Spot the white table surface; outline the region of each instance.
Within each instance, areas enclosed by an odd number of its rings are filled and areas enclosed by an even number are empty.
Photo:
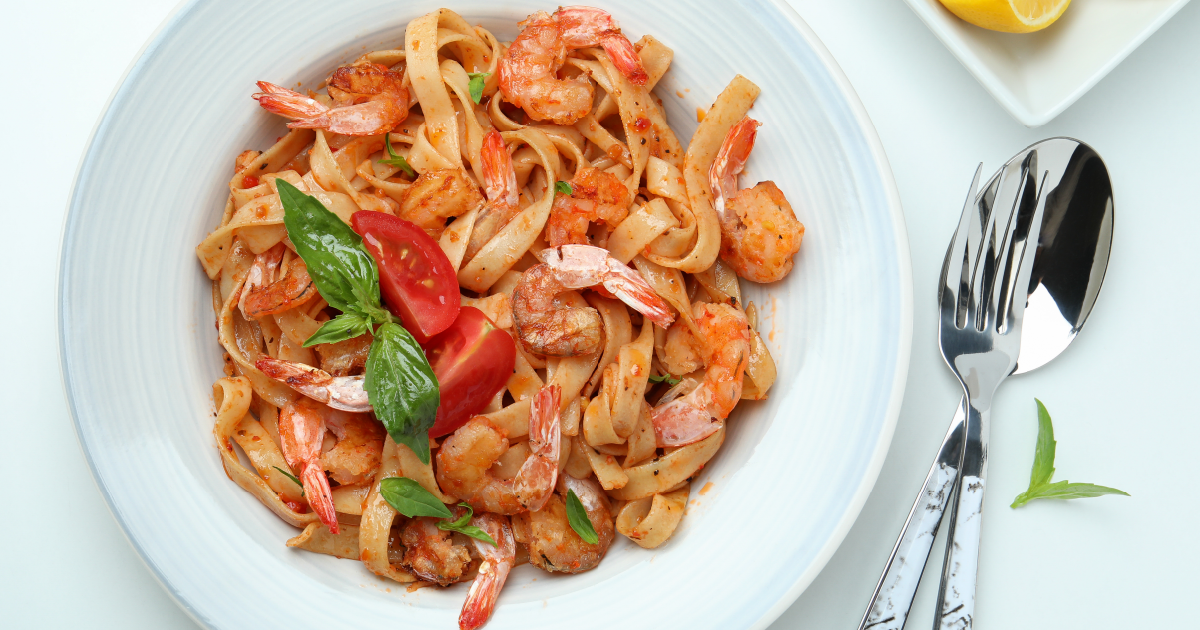
[[[863,512],[825,570],[772,628],[854,628],[961,394],[936,350],[935,280],[975,165],[982,160],[988,173],[1028,143],[1059,134],[1091,143],[1106,160],[1114,181],[1117,212],[1113,254],[1102,295],[1086,329],[1065,355],[1043,369],[1007,382],[996,399],[977,613],[978,629],[1183,627],[1195,622],[1176,611],[1194,595],[1200,558],[1193,452],[1200,430],[1190,399],[1200,347],[1196,236],[1200,221],[1193,184],[1199,171],[1200,3],[1191,3],[1066,113],[1041,129],[1025,129],[1000,108],[900,0],[790,0],[837,58],[867,107],[889,156],[905,209],[915,278],[915,330],[907,393],[889,455]],[[62,393],[56,339],[56,266],[64,212],[78,159],[108,97],[144,43],[173,8],[172,0],[5,2],[0,58],[9,89],[0,109],[7,136],[0,159],[3,188],[3,332],[0,475],[5,484],[0,513],[0,618],[5,628],[196,628],[139,560],[104,504],[81,453]],[[1037,502],[1016,511],[1006,506],[1027,483],[1036,432],[1034,396],[1044,400],[1055,419],[1058,478],[1116,486],[1134,495],[1064,502]],[[920,590],[909,628],[931,627],[937,568]],[[746,535],[767,537],[786,534],[786,524],[748,515]],[[1154,317],[1165,309],[1178,309],[1181,318]]]

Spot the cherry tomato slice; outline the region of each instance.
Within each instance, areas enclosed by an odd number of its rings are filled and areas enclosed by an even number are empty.
[[[422,346],[438,380],[441,399],[435,422],[429,433],[430,437],[440,437],[453,432],[482,410],[507,383],[515,368],[516,348],[513,339],[507,332],[495,326],[482,311],[472,307],[462,307],[458,317],[452,326]]]
[[[421,229],[412,223],[385,213],[372,211],[358,211],[351,216],[351,224],[354,230],[363,237],[364,244],[378,263],[382,297],[389,310],[400,319],[403,325],[419,343],[424,343],[453,324],[459,313],[460,305],[459,285],[452,265],[437,243]]]

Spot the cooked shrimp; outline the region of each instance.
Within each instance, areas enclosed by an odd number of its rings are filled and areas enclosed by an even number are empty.
[[[495,546],[481,540],[473,539],[473,544],[483,560],[476,577],[470,588],[459,618],[460,630],[475,630],[487,622],[493,612],[498,596],[515,561],[516,548],[511,526],[507,518],[494,514],[476,514],[469,523],[489,534],[496,542]]]
[[[321,457],[322,466],[329,474],[332,479],[340,484],[363,484],[373,479],[381,461],[385,435],[385,431],[380,423],[363,413],[351,413],[326,407],[321,411],[327,429],[336,437],[337,441],[332,449],[324,452]]]
[[[335,377],[326,372],[315,367],[295,362],[265,357],[258,360],[255,365],[258,369],[271,378],[284,383],[296,391],[312,399],[334,408],[355,413],[365,413],[373,410],[364,387],[364,376],[349,376]]]
[[[492,466],[508,449],[509,443],[504,432],[482,416],[473,418],[444,441],[437,455],[437,481],[443,491],[467,502],[475,511],[513,514],[541,507],[553,490],[558,469],[561,428],[559,424],[560,388],[556,384],[542,388],[535,396],[530,419],[530,446],[532,452],[512,479],[507,480],[496,477],[491,470]]]
[[[551,120],[558,124],[572,125],[588,113],[593,105],[593,87],[585,75],[572,80],[557,78],[557,72],[564,64],[568,51],[601,45],[617,69],[635,85],[645,85],[648,76],[632,44],[620,31],[610,14],[592,7],[573,6],[560,8],[552,15],[542,11],[536,12],[520,24],[523,29],[499,64],[499,83],[505,99],[521,108],[534,120]]]
[[[485,137],[481,150],[481,159],[487,202],[476,220],[465,255],[465,260],[470,260],[518,213],[519,193],[517,186],[516,174],[511,157],[499,132],[493,129]]]
[[[714,196],[714,204],[722,229],[721,257],[741,276],[751,281],[763,283],[778,281],[787,275],[793,267],[793,257],[799,250],[805,229],[778,187],[772,181],[765,181],[749,189],[737,190],[738,178],[753,147],[759,122],[745,117],[730,129],[709,171],[710,186]]]
[[[446,226],[448,218],[460,216],[481,205],[484,201],[476,186],[461,169],[436,169],[423,172],[407,190],[401,200],[398,216],[415,224],[436,240],[440,237]]]
[[[402,84],[402,75],[378,64],[367,63],[340,67],[327,79],[329,95],[336,105],[331,108],[318,101],[283,87],[263,81],[257,83],[262,92],[251,95],[264,109],[291,119],[290,128],[318,128],[335,133],[356,136],[370,136],[388,132],[405,120],[408,115],[410,103],[408,88]]]
[[[529,431],[529,444],[531,452],[513,479],[513,487],[521,503],[530,511],[540,510],[553,492],[558,471],[561,440],[561,429],[559,416],[561,389],[558,385],[550,385],[539,390],[532,400]]]
[[[630,200],[629,189],[616,175],[591,167],[586,167],[579,170],[569,183],[572,191],[570,195],[559,195],[555,197],[553,207],[547,225],[548,242],[552,248],[567,244],[589,244],[587,232],[591,222],[602,221],[613,228],[627,217]]]
[[[426,517],[412,518],[401,532],[401,542],[406,548],[401,564],[422,580],[446,586],[460,581],[470,564],[471,560],[468,548],[464,544],[456,542],[453,538],[451,532],[441,530],[436,525],[440,519]],[[451,508],[455,513],[455,518],[459,518],[462,508]]]
[[[246,319],[256,318],[283,312],[302,304],[319,295],[316,286],[309,275],[304,261],[298,257],[293,258],[289,263],[283,276],[275,279],[276,272],[286,250],[286,246],[281,243],[257,256],[247,276],[246,284],[238,304]]]
[[[304,398],[284,406],[279,416],[278,427],[283,455],[289,467],[300,472],[299,476],[309,504],[322,522],[333,533],[340,533],[330,487],[322,466],[320,456],[326,427],[319,405]]]
[[[651,413],[658,446],[662,447],[686,445],[703,439],[716,431],[740,399],[744,374],[750,355],[751,332],[746,316],[736,308],[725,304],[698,303],[693,306],[693,313],[700,335],[698,350],[706,368],[705,376],[699,386],[687,394],[657,407]]]
[[[593,308],[555,308],[554,297],[564,291],[602,285],[623,302],[649,318],[661,327],[666,328],[675,320],[669,308],[637,271],[609,256],[607,250],[587,245],[565,245],[560,247],[544,249],[540,256],[544,262],[525,271],[513,293],[512,304],[514,327],[526,351],[545,356],[579,356],[596,352],[601,348],[602,324],[599,313]]]
[[[564,473],[559,482],[558,493],[554,495],[543,509],[529,514],[530,524],[529,554],[531,563],[547,571],[554,572],[579,573],[594,568],[602,560],[614,538],[615,527],[607,498],[598,484],[593,479],[581,480]],[[569,491],[574,491],[583,505],[599,539],[596,545],[587,543],[578,536],[571,527],[567,517],[565,499]]]

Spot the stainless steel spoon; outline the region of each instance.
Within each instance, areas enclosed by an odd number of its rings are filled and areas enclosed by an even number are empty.
[[[1090,313],[1103,282],[1111,248],[1114,211],[1111,182],[1103,160],[1090,146],[1070,138],[1052,138],[1030,146],[1008,162],[1020,162],[1031,152],[1036,150],[1038,164],[1047,171],[1045,207],[1038,246],[1028,289],[1019,356],[1013,375],[1039,368],[1063,352],[1078,333]],[[945,509],[951,500],[962,459],[966,418],[964,400],[960,405],[890,556],[860,625],[860,630],[900,630],[904,626]],[[994,194],[1003,166],[987,183],[974,201]],[[935,628],[946,620],[939,609]]]

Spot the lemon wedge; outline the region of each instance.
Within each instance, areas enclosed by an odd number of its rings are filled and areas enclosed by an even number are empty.
[[[940,0],[945,7],[960,18],[972,24],[990,30],[1013,33],[1028,33],[1043,29],[1056,21],[1068,7],[1071,0]]]

